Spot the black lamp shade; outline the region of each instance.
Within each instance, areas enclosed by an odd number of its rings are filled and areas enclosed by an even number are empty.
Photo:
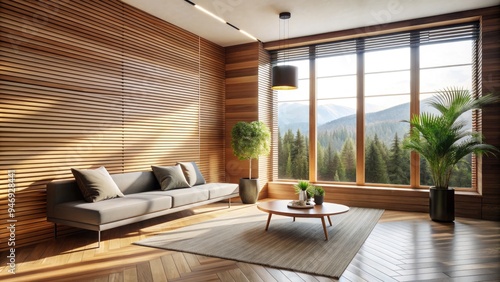
[[[292,90],[298,88],[298,69],[296,66],[288,65],[282,65],[273,67],[272,72],[272,90]]]

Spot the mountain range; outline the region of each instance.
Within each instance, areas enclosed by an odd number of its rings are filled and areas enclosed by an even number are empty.
[[[377,134],[378,138],[388,146],[394,138],[394,134],[397,133],[400,139],[409,132],[409,124],[401,121],[409,119],[409,103],[405,103],[387,109],[371,112],[366,114],[365,125],[365,132],[366,136],[373,136]],[[330,104],[318,106],[318,135],[325,133],[334,133],[340,130],[344,130],[355,137],[356,121],[355,109],[347,107]],[[296,103],[281,103],[278,109],[278,123],[280,131],[282,134],[290,129],[295,133],[299,128],[302,134],[307,134],[309,130],[308,126],[309,112],[309,106],[304,104]],[[437,112],[426,103],[424,101],[421,105],[421,111],[435,113]],[[471,128],[471,113],[469,112],[462,117],[467,122],[467,128]],[[367,105],[368,111],[373,111],[374,106]]]

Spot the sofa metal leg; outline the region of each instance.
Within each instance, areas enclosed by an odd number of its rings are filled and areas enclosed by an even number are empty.
[[[229,198],[228,201],[228,208],[231,208],[231,198]]]
[[[98,246],[96,247],[100,248],[101,236],[101,232],[102,231],[98,230]]]

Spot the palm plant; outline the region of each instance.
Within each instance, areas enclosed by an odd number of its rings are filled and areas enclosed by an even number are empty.
[[[496,147],[483,143],[483,137],[481,133],[467,130],[465,121],[458,119],[461,115],[468,111],[481,108],[485,105],[498,101],[498,97],[492,96],[491,94],[476,98],[471,94],[469,90],[458,88],[446,88],[438,92],[438,95],[434,97],[428,103],[441,114],[423,113],[412,117],[410,121],[404,121],[410,123],[411,127],[409,136],[405,138],[403,144],[404,148],[409,149],[418,153],[428,162],[433,182],[436,189],[448,189],[451,174],[454,167],[466,156],[471,153],[478,155],[485,154],[499,150]]]

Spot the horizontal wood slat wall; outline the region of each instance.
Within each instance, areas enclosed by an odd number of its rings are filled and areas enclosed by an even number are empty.
[[[500,5],[492,8],[481,10],[482,20],[481,26],[482,34],[482,59],[481,63],[482,69],[482,89],[483,93],[492,93],[500,98]],[[482,201],[482,218],[490,220],[500,220],[500,153],[495,157],[482,157],[482,192],[483,196]],[[500,149],[500,102],[493,105],[489,105],[482,110],[482,129],[486,142],[495,146]]]
[[[0,211],[0,251],[8,248],[6,240],[9,236],[7,227],[8,170],[15,170],[15,183],[17,187],[15,196],[16,246],[26,245],[53,237],[53,226],[45,221],[45,185],[52,180],[73,178],[69,168],[94,168],[104,165],[110,173],[149,170],[151,164],[172,165],[179,161],[196,161],[208,181],[224,181],[224,48],[207,41],[117,0],[105,1],[2,1],[0,21],[1,40],[0,83]],[[65,228],[62,232],[71,232],[75,229]]]
[[[199,41],[197,36],[185,32],[169,24],[156,25],[151,22],[151,16],[136,9],[125,6],[124,13],[124,38],[127,43],[123,44],[124,130],[124,171],[148,170],[152,164],[159,165],[173,165],[177,161],[199,160]]]
[[[258,75],[259,53],[259,43],[251,43],[226,48],[225,85],[226,90],[225,111],[225,123],[226,129],[225,142],[227,145],[225,149],[226,165],[226,178],[228,182],[234,183],[238,183],[240,178],[249,177],[249,161],[239,161],[234,155],[231,145],[231,131],[235,124],[240,121],[251,122],[259,119],[258,107],[259,99],[258,93],[259,81]],[[254,160],[252,164],[252,177],[258,176],[258,163]]]
[[[200,92],[204,94],[200,96],[200,169],[205,176],[213,182],[226,182],[225,171],[225,114],[225,50],[204,39],[200,38]]]
[[[338,203],[358,207],[363,207],[387,209],[390,205],[391,209],[406,211],[427,212],[425,207],[428,203],[428,193],[423,191],[403,189],[399,190],[391,190],[389,194],[388,191],[381,189],[374,189],[353,187],[349,188],[345,187],[321,185],[325,190],[325,201]],[[298,198],[294,191],[293,187],[288,183],[274,182],[269,184],[269,197],[280,199],[293,199]],[[413,199],[410,201],[405,200],[409,197]]]
[[[258,87],[259,103],[259,120],[265,123],[271,131],[271,135],[274,131],[274,115],[273,117],[274,108],[277,104],[277,93],[271,89],[271,67],[270,56],[268,52],[264,50],[262,44],[259,44],[259,64],[258,69],[259,83]],[[267,184],[268,182],[273,180],[273,149],[272,142],[271,145],[271,153],[267,156],[263,156],[259,158],[259,180]],[[267,197],[267,185],[265,185],[261,194]]]
[[[229,182],[238,183],[240,178],[249,178],[249,161],[240,161],[234,155],[231,146],[231,131],[233,127],[237,122],[242,121],[250,122],[255,121],[263,121],[272,130],[272,122],[273,94],[270,83],[270,57],[267,51],[263,49],[262,43],[250,43],[226,48],[226,70],[225,74],[226,78],[226,110],[225,114],[226,130],[225,143],[226,141],[226,177]],[[263,198],[267,197],[267,184],[272,178],[271,166],[272,162],[271,156],[261,158],[252,161],[252,178],[258,177],[261,190],[258,198]]]

